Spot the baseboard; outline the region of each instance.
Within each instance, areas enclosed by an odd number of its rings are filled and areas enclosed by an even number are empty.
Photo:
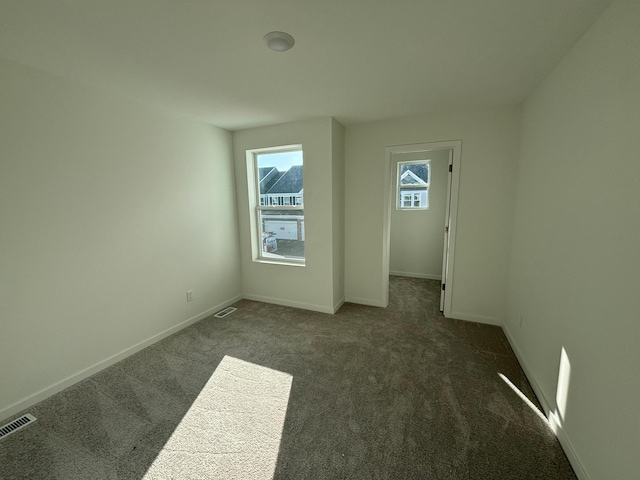
[[[384,307],[381,302],[380,300],[377,300],[359,297],[352,297],[348,296],[346,297],[345,298],[345,302],[353,303],[358,304],[370,306],[380,307]]]
[[[591,480],[591,478],[584,467],[573,447],[569,438],[565,432],[561,427],[557,428],[556,435],[572,467],[579,480]]]
[[[450,312],[450,314],[446,316],[450,318],[491,325],[502,326],[503,322],[500,318],[494,317],[483,316],[466,313],[456,312]]]
[[[505,335],[514,353],[535,393],[538,400],[542,407],[544,413],[548,417],[553,405],[548,400],[540,386],[536,380],[517,345],[513,339],[507,326],[506,325],[502,327]]]
[[[343,298],[336,303],[335,305],[334,305],[332,314],[333,313],[335,314],[342,306],[345,302],[345,299]]]
[[[395,276],[415,278],[419,278],[436,280],[441,281],[442,277],[441,275],[433,274],[428,274],[409,272],[393,271],[389,271],[389,275]]]
[[[329,307],[325,306],[293,301],[278,298],[249,294],[245,294],[242,298],[250,300],[296,308],[330,314],[335,314],[333,307]]]
[[[554,403],[549,402],[524,358],[521,352],[513,338],[506,324],[503,328],[504,333],[522,368],[546,416],[556,425],[552,428],[556,435],[575,473],[579,480],[591,480],[591,478],[585,469],[579,457],[575,451],[567,434],[559,423],[553,421],[555,414],[552,412]]]
[[[236,296],[159,333],[103,360],[41,390],[1,410],[0,411],[0,422],[8,418],[85,379],[106,368],[171,335],[203,319],[216,312],[241,300],[242,296]]]

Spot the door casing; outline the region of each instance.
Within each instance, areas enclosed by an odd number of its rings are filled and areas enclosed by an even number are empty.
[[[382,304],[386,307],[389,302],[389,274],[390,252],[391,210],[394,204],[394,187],[393,183],[394,173],[394,155],[404,153],[427,152],[437,150],[450,150],[450,170],[447,189],[447,203],[445,221],[443,227],[444,243],[441,302],[440,307],[446,317],[450,315],[453,295],[455,287],[454,280],[455,239],[456,231],[462,140],[457,140],[446,141],[394,146],[386,147],[385,152],[386,159],[385,178],[383,224],[383,253],[382,284]]]

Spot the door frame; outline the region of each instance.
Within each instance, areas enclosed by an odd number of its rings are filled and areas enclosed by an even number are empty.
[[[454,266],[456,230],[457,220],[462,140],[456,140],[444,141],[392,146],[385,147],[385,165],[383,227],[383,253],[382,276],[382,304],[386,307],[389,302],[389,275],[390,253],[391,210],[395,204],[393,177],[393,158],[395,154],[406,153],[427,152],[437,150],[451,150],[448,192],[445,223],[442,227],[445,231],[444,242],[442,285],[447,285],[442,291],[444,299],[444,316],[450,316],[454,287]],[[448,233],[445,229],[448,225]]]

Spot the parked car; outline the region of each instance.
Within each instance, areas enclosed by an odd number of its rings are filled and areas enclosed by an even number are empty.
[[[278,248],[277,245],[277,241],[275,237],[270,234],[263,234],[263,251],[266,252],[276,252]]]

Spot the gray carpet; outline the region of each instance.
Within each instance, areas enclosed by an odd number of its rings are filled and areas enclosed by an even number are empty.
[[[564,454],[544,420],[498,375],[502,374],[537,406],[537,401],[500,328],[447,319],[438,312],[439,285],[436,281],[391,277],[390,306],[386,309],[347,304],[334,316],[248,301],[237,302],[238,311],[223,319],[207,318],[27,410],[38,418],[36,422],[0,441],[0,478],[5,479],[405,479],[576,479]]]

